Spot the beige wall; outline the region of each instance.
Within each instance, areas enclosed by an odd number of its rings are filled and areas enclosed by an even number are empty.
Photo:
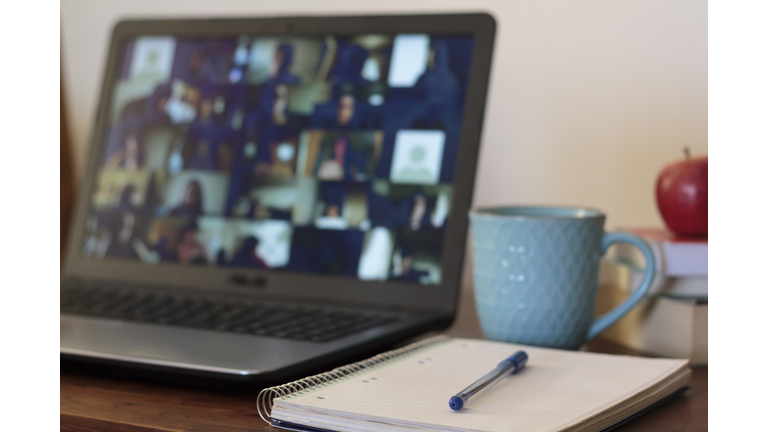
[[[116,2],[97,0],[61,0],[64,76],[78,167],[82,167],[102,78],[109,33],[113,24],[122,17],[223,16],[384,12],[388,13],[479,10],[491,12],[498,21],[498,33],[474,204],[543,203],[583,204],[604,209],[609,213],[608,226],[662,224],[655,209],[653,188],[655,176],[666,161],[681,157],[683,144],[691,147],[694,154],[707,153],[707,2],[699,0],[584,0],[468,1],[396,0],[360,2],[327,1],[181,0],[136,0]]]

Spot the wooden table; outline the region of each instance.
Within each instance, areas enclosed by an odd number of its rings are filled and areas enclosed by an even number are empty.
[[[128,379],[67,369],[60,374],[60,425],[62,431],[109,431],[128,432],[171,431],[275,431],[258,417],[255,405],[257,390],[217,390],[194,388]],[[704,367],[694,369],[691,387],[683,396],[616,430],[621,432],[642,431],[696,431],[707,430],[708,399],[708,370]],[[463,292],[457,321],[447,334],[459,337],[482,337],[470,292]],[[598,339],[586,345],[584,350],[620,354],[637,354],[623,347]]]

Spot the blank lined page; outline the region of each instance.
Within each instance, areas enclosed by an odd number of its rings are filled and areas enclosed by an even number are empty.
[[[378,423],[450,430],[523,431],[528,432],[560,430],[602,411],[661,380],[686,364],[685,360],[653,359],[555,350],[479,340],[453,339],[447,342],[421,350],[370,371],[345,378],[338,383],[296,397],[275,401],[273,416],[312,427],[311,421],[331,416],[333,422],[345,423],[351,419],[367,418],[374,422],[363,429],[378,430]],[[518,349],[524,349],[530,357],[526,367],[517,374],[506,377],[474,399],[461,411],[452,411],[448,405],[448,399],[488,372]],[[286,409],[302,414],[288,419]]]

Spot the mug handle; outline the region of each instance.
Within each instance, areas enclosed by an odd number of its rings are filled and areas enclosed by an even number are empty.
[[[615,243],[628,243],[638,248],[644,256],[646,264],[644,277],[639,287],[621,304],[595,320],[592,324],[585,339],[589,341],[611,326],[633,308],[648,292],[654,277],[657,264],[654,255],[646,242],[638,236],[629,233],[619,232],[612,233],[605,233],[602,240],[602,247],[601,256],[605,254],[609,246]]]

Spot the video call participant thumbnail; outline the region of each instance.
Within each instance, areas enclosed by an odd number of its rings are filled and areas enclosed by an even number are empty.
[[[440,284],[441,276],[440,260],[442,255],[443,241],[443,235],[438,231],[419,232],[415,231],[398,231],[395,236],[394,252],[391,258],[391,264],[389,279],[394,280],[417,282],[425,284]]]
[[[165,198],[162,213],[178,217],[194,218],[204,215],[220,215],[224,214],[227,187],[229,182],[229,176],[225,173],[194,170],[185,170],[178,174],[169,177],[165,189]]]
[[[450,208],[451,186],[445,185],[433,186],[399,185],[377,180],[371,184],[368,196],[368,212],[372,226],[379,226],[398,230],[413,231],[434,230],[443,228],[446,222],[448,210]]]
[[[272,269],[284,267],[288,262],[293,227],[289,221],[272,219],[250,220],[244,219],[234,220],[217,217],[206,217],[198,219],[199,231],[198,240],[205,245],[211,264],[259,269]]]
[[[364,238],[364,231],[356,230],[330,230],[305,227],[295,227],[290,252],[290,259],[286,270],[291,271],[337,275],[343,275],[353,277],[357,276]]]
[[[349,228],[366,229],[371,225],[368,219],[367,197],[368,183],[345,182],[339,181],[337,182],[320,182],[318,193],[319,200],[317,204],[316,217],[314,223],[316,227],[326,229],[345,229]]]
[[[305,133],[301,141],[306,143],[306,164],[303,170],[305,176],[327,181],[364,181],[372,179],[376,165],[378,161],[383,137],[380,131],[356,131],[352,132],[311,130]]]

